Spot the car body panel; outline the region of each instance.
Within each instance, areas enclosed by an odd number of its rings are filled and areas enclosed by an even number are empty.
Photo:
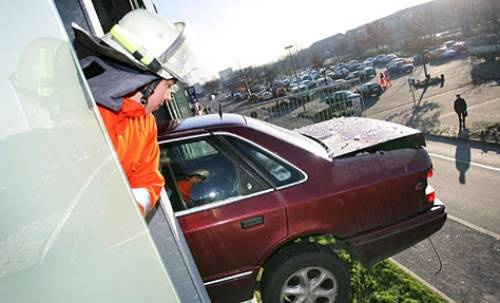
[[[264,194],[235,202],[223,206],[179,216],[178,219],[199,269],[205,281],[211,281],[235,274],[247,271],[253,267],[258,265],[265,252],[276,243],[287,236],[287,223],[284,203],[278,191],[273,191]],[[243,229],[242,221],[260,216],[263,218],[263,223],[254,227]],[[259,245],[259,250],[255,249],[255,245]]]

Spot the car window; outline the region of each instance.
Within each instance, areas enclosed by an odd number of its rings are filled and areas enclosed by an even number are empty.
[[[255,173],[238,160],[220,149],[210,136],[191,140],[166,143],[160,146],[161,152],[160,161],[162,165],[162,172],[166,180],[166,188],[172,199],[175,199],[174,191],[178,189],[179,197],[183,204],[173,203],[175,211],[183,209],[176,209],[175,205],[182,205],[186,208],[194,208],[231,199],[239,198],[272,188]],[[169,169],[173,176],[168,176]]]
[[[277,187],[286,185],[297,182],[305,178],[303,174],[295,168],[260,148],[243,140],[230,136],[225,136],[225,139],[233,144],[235,148],[237,148],[239,152],[243,154],[252,161],[269,177],[273,180]]]

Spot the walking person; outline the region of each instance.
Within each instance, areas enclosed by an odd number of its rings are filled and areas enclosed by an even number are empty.
[[[97,104],[98,109],[130,186],[139,211],[145,216],[155,206],[165,182],[159,170],[159,160],[160,152],[157,140],[157,127],[153,112],[159,109],[165,102],[169,102],[177,88],[176,81],[186,82],[185,65],[189,50],[185,47],[183,33],[184,23],[168,24],[157,15],[144,10],[136,10],[128,13],[102,39],[90,35],[79,28],[75,28],[76,41],[91,54],[79,61]]]
[[[454,102],[454,109],[458,116],[459,122],[459,132],[466,129],[465,119],[467,116],[467,105],[465,101],[459,94],[456,95],[456,99]]]

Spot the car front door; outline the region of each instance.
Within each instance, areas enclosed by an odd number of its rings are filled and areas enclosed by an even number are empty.
[[[183,202],[176,205],[184,205],[183,209],[176,209],[176,215],[205,284],[211,284],[215,281],[226,281],[236,277],[256,275],[260,263],[270,249],[287,236],[288,231],[284,202],[273,184],[243,159],[229,146],[231,142],[218,140],[214,134],[202,137],[190,138],[161,144],[161,154],[162,172],[169,170],[173,173],[175,180],[167,178],[166,187],[172,198],[178,189]],[[186,190],[173,184],[186,183],[195,171],[208,171],[206,179],[192,186],[190,196],[181,192]]]

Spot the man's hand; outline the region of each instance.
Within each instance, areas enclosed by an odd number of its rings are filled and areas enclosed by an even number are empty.
[[[152,206],[151,200],[151,196],[146,188],[133,188],[132,191],[133,194],[140,211],[141,211],[143,217],[151,210]]]

